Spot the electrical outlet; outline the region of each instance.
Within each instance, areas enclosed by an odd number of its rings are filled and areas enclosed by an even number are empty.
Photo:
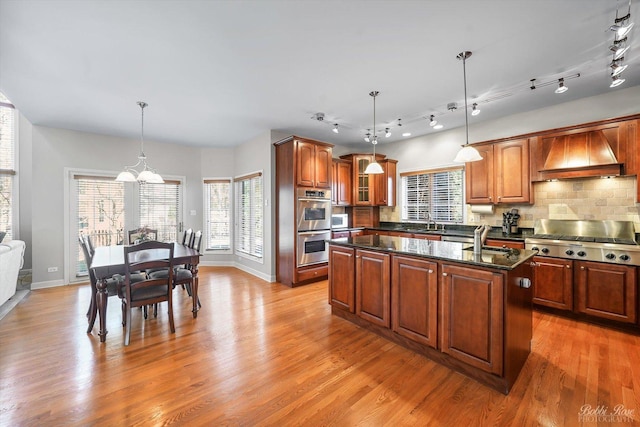
[[[48,270],[49,273],[53,272],[57,272],[58,270],[58,268],[56,267],[49,267]]]

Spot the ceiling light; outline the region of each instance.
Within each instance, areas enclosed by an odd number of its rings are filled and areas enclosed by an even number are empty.
[[[611,31],[615,31],[616,33],[616,37],[620,38],[624,38],[630,31],[634,25],[634,23],[629,23],[625,25],[612,25],[610,28]],[[629,16],[628,14],[627,17]]]
[[[433,125],[433,129],[438,130],[443,128],[444,126],[442,124],[438,124],[434,126]]]
[[[621,78],[622,77],[615,75],[617,76],[614,76],[610,85],[610,88],[613,88],[618,86],[625,82],[625,79]]]
[[[138,162],[134,165],[125,167],[124,171],[117,176],[116,181],[123,182],[136,182],[134,181],[152,183],[164,183],[163,178],[153,169],[148,166],[146,162],[146,156],[144,153],[144,109],[148,104],[139,100],[137,103],[141,109],[141,150],[138,158]],[[135,168],[142,167],[140,172]]]
[[[339,134],[338,124],[334,124],[334,126],[332,130],[333,130],[333,132],[337,134],[338,132]]]
[[[468,116],[467,93],[466,70],[466,59],[472,55],[472,52],[468,51],[464,51],[457,55],[457,59],[462,60],[463,64],[464,93],[465,101],[465,121],[466,139],[466,143],[463,147],[457,154],[453,162],[470,162],[482,160],[482,158],[475,147],[469,146],[469,139]]]
[[[480,114],[481,110],[477,108],[477,103],[474,103],[472,107],[472,116],[478,116],[476,115]]]
[[[370,136],[371,138],[371,134],[369,132],[365,135],[364,140],[364,141],[369,142],[371,141]]]
[[[613,59],[616,60],[620,59],[626,52],[629,48],[630,47],[626,44],[627,38],[626,36],[625,38],[624,38],[620,40],[614,40],[613,45],[609,46],[609,49],[614,52],[614,54]]]
[[[430,120],[429,125],[432,127],[436,125],[437,125],[438,121],[435,119],[434,115],[430,115]]]
[[[560,94],[566,92],[568,89],[568,87],[564,85],[564,78],[560,78],[558,81],[558,87],[555,91],[555,93]]]
[[[530,88],[531,90],[535,90],[536,88],[535,83],[536,79],[534,78],[532,79],[530,79],[531,84]]]
[[[377,140],[375,126],[376,119],[375,114],[376,109],[375,108],[375,100],[379,92],[377,91],[373,91],[369,94],[373,99],[373,136],[371,141],[373,145],[373,157],[371,162],[369,163],[364,172],[366,174],[380,174],[385,173],[379,163],[377,163],[375,155],[375,147],[377,144]]]
[[[406,132],[402,134],[403,137],[407,137],[412,135],[411,134],[410,132]]]
[[[385,137],[387,137],[387,138],[391,136],[391,133],[389,128],[386,128],[385,131]]]
[[[627,65],[620,65],[620,62],[625,58],[623,57],[621,58],[613,61],[610,65],[610,66],[612,70],[611,76],[616,76],[623,72],[627,67]]]

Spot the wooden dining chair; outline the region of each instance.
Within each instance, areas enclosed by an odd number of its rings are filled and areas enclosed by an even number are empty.
[[[97,315],[96,292],[97,294],[97,280],[93,271],[90,267],[93,259],[94,252],[92,243],[89,236],[80,234],[78,238],[79,244],[82,250],[87,268],[91,287],[91,298],[89,307],[86,315],[88,319],[88,325],[87,334],[92,331]],[[108,296],[119,295],[120,287],[122,283],[116,278],[111,278],[106,280],[107,288],[107,292]]]
[[[189,246],[192,244],[193,236],[193,230],[194,229],[190,228],[186,230],[185,229],[181,243],[182,245]]]
[[[173,280],[173,287],[180,286],[184,286],[186,289],[189,296],[192,297],[192,293],[195,285],[193,274],[191,270],[192,266],[190,265],[186,265],[182,266],[179,266],[174,269]],[[199,253],[202,239],[202,231],[198,230],[193,236],[190,247],[197,250]],[[157,271],[149,273],[151,277],[167,277],[167,271]],[[197,303],[200,308],[202,306],[198,297]]]
[[[167,300],[170,331],[175,334],[172,298],[174,262],[174,244],[154,241],[145,241],[138,244],[124,247],[125,273],[123,287],[122,312],[123,316],[123,323],[126,328],[124,340],[124,345],[128,345],[130,340],[132,308],[154,305]],[[136,282],[131,277],[138,271],[145,271],[152,268],[163,268],[167,273],[166,277],[147,277],[143,280]]]

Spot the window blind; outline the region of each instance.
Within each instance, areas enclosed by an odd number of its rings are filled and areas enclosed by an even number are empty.
[[[14,106],[0,92],[0,231],[7,233],[3,241],[10,241],[13,237],[13,223],[14,213],[13,198],[16,172],[15,168],[16,122],[16,114]]]
[[[205,203],[205,219],[206,223],[205,236],[205,249],[210,250],[229,250],[231,247],[231,179],[209,179],[204,181]]]
[[[464,203],[463,196],[463,171],[460,167],[451,169],[442,169],[431,171],[424,171],[401,174],[403,195],[402,219],[421,221],[431,220],[450,223],[462,223]]]
[[[114,177],[110,177],[79,175],[74,175],[77,219],[71,226],[76,228],[72,232],[72,236],[77,236],[81,234],[90,236],[94,247],[122,244],[124,240],[125,201],[124,192],[124,183],[114,181]],[[87,268],[80,245],[76,242],[72,245],[73,259],[77,260],[75,276],[83,276],[87,274]]]
[[[255,173],[235,179],[237,207],[236,214],[238,229],[235,249],[237,253],[246,255],[262,259],[263,255],[263,182],[262,173]]]
[[[147,227],[158,231],[157,240],[167,242],[174,242],[178,240],[179,224],[181,217],[182,202],[181,197],[181,181],[175,181],[165,180],[165,182],[160,184],[141,182],[139,188],[139,217],[138,225],[141,227]]]

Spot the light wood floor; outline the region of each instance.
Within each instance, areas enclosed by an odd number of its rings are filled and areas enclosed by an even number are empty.
[[[533,351],[508,397],[330,314],[325,281],[293,289],[265,282],[233,268],[201,268],[200,294],[203,307],[197,319],[192,319],[189,300],[183,290],[175,290],[175,334],[169,334],[166,311],[144,321],[139,310],[133,317],[131,344],[124,348],[119,299],[109,298],[107,342],[100,344],[95,327],[93,334],[85,334],[89,290],[86,284],[34,291],[0,322],[0,426],[147,425],[299,425],[310,426],[333,425],[505,426],[640,425],[640,337],[541,313],[534,313]],[[580,423],[579,412],[583,405],[606,406],[609,415],[598,422]],[[622,405],[634,419],[613,418],[614,406]]]

